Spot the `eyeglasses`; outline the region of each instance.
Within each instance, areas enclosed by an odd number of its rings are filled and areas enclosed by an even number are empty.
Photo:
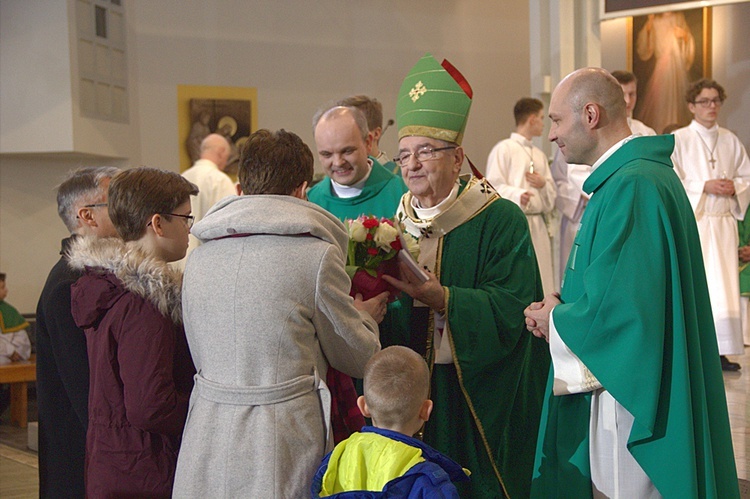
[[[720,98],[716,98],[712,99],[703,99],[695,101],[694,100],[694,104],[703,107],[710,107],[711,104],[713,104],[717,107],[719,107],[723,104],[723,100]]]
[[[437,157],[434,153],[445,150],[456,149],[458,146],[448,146],[439,148],[425,147],[418,149],[415,153],[403,152],[392,160],[401,167],[407,164],[412,156],[416,157],[417,162],[422,162],[434,159]]]
[[[109,205],[106,203],[93,203],[95,204],[91,204],[83,205],[84,208],[106,207]],[[80,219],[80,215],[79,217],[77,214],[76,219]]]
[[[159,213],[160,215],[167,216],[172,216],[179,217],[184,219],[188,229],[191,229],[193,225],[195,220],[195,216],[189,215],[185,215],[173,213]],[[152,222],[150,220],[147,226],[151,226]]]

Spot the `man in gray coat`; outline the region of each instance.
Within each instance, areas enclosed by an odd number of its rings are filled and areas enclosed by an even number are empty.
[[[342,223],[328,212],[305,200],[305,192],[313,173],[313,157],[309,148],[293,132],[258,130],[244,145],[240,162],[240,196],[222,199],[191,231],[202,243],[188,261],[183,284],[183,316],[190,349],[198,372],[177,467],[174,497],[305,497],[320,460],[331,447],[329,423],[330,396],[322,378],[329,365],[349,375],[361,378],[366,361],[380,349],[377,324],[385,315],[387,292],[367,301],[349,298],[350,281],[344,269],[348,236]]]

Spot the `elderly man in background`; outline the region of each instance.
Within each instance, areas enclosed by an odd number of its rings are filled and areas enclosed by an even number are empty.
[[[121,171],[113,167],[88,167],[72,171],[57,189],[58,214],[71,235],[62,241],[61,257],[49,274],[39,300],[36,315],[36,342],[37,394],[39,425],[39,485],[40,497],[84,497],[84,466],[86,435],[88,424],[89,367],[85,334],[74,322],[71,312],[71,286],[83,273],[69,267],[67,252],[73,240],[81,236],[110,237],[118,235],[109,217],[107,206],[107,193],[110,180]]]
[[[738,497],[738,488],[726,402],[698,234],[690,204],[669,158],[675,143],[673,136],[637,137],[629,130],[622,90],[613,76],[599,68],[585,68],[569,75],[555,88],[550,105],[550,140],[555,141],[568,162],[593,166],[582,188],[591,195],[569,260],[561,295],[553,294],[527,308],[527,327],[537,336],[548,338],[553,365],[540,430],[531,497]]]
[[[538,428],[549,358],[544,342],[528,336],[524,327],[523,308],[543,294],[526,216],[513,202],[501,198],[485,179],[471,175],[459,176],[465,153],[461,145],[471,103],[472,90],[465,78],[447,60],[440,64],[428,53],[414,66],[402,84],[397,104],[399,150],[396,159],[409,190],[402,198],[398,213],[409,237],[417,238],[420,250],[418,265],[430,271],[421,276],[403,264],[401,280],[385,277],[393,285],[408,294],[401,308],[390,312],[381,326],[384,341],[409,346],[424,356],[432,368],[431,379],[435,409],[424,429],[424,441],[472,471],[470,484],[458,484],[461,497],[528,497],[535,444],[533,437]]]
[[[225,197],[236,194],[235,185],[230,178],[224,171],[232,151],[231,146],[225,137],[214,132],[204,138],[200,146],[200,158],[188,169],[181,173],[184,177],[199,188],[199,193],[191,198],[192,214],[196,221],[200,221],[214,204]],[[192,233],[189,237],[189,246],[185,258],[174,264],[183,269],[186,261],[191,252],[200,245],[200,241]]]

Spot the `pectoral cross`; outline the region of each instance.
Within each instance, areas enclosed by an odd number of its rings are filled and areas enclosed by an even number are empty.
[[[711,163],[711,168],[714,169],[715,167],[715,163],[718,161],[712,157],[714,156],[711,156],[709,160],[710,165]]]

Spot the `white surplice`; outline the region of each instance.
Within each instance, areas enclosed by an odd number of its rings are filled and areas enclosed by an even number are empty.
[[[672,157],[676,171],[682,181],[695,214],[700,237],[720,355],[738,355],[743,353],[743,338],[741,324],[737,250],[738,244],[737,220],[743,220],[750,198],[750,163],[745,148],[733,133],[716,125],[709,130],[694,120],[690,125],[675,131],[675,149]],[[703,191],[706,181],[720,178],[733,179],[736,194],[731,197],[708,194]],[[711,150],[716,163],[711,163]]]
[[[501,196],[517,204],[524,212],[528,220],[531,238],[536,255],[544,292],[545,295],[556,290],[553,267],[552,244],[548,226],[548,220],[555,206],[556,190],[546,156],[542,150],[534,146],[532,142],[520,134],[512,133],[510,138],[497,143],[490,153],[487,161],[486,178]],[[540,190],[530,185],[525,177],[533,160],[533,170],[545,179],[545,184]],[[525,191],[532,194],[527,204],[522,206],[520,200]]]
[[[558,268],[560,283],[564,275],[569,254],[585,208],[589,198],[582,190],[583,183],[591,170],[589,165],[569,165],[558,149],[550,167],[551,174],[555,182],[557,193],[555,204],[557,208],[562,214],[560,227]]]
[[[638,120],[629,117],[627,120],[632,133],[635,135],[650,136],[656,135],[655,130],[649,127],[642,122]]]

